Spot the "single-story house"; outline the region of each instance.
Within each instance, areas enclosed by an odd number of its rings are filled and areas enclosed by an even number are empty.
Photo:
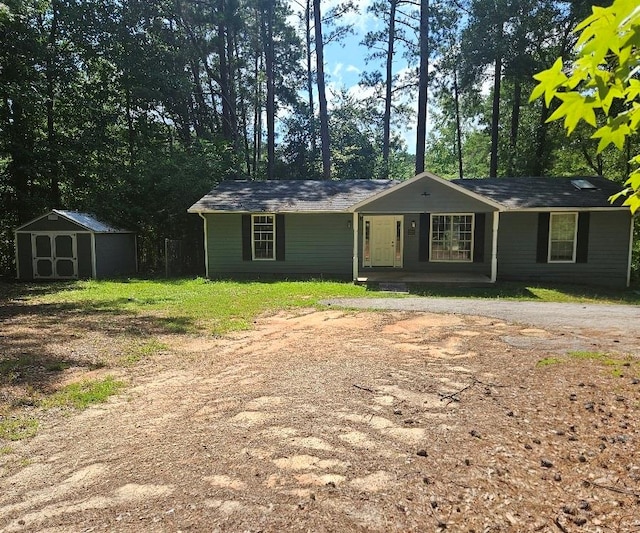
[[[22,225],[15,230],[15,250],[17,278],[23,280],[96,278],[103,278],[135,274],[137,270],[137,246],[135,233],[114,227],[99,220],[93,215],[79,212],[54,209]]]
[[[608,200],[621,186],[601,177],[577,178],[514,178],[445,180],[426,171],[406,181],[376,180],[315,181],[223,181],[187,211],[201,215],[204,221],[206,272],[208,277],[279,275],[315,275],[349,277],[353,279],[383,279],[384,275],[403,273],[416,279],[477,279],[490,283],[499,280],[519,280],[629,286],[634,221],[628,207]]]

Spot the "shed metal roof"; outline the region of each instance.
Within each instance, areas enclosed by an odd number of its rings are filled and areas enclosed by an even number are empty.
[[[618,201],[612,205],[609,201],[609,197],[621,190],[622,185],[601,177],[558,178],[544,177],[519,177],[511,178],[457,179],[452,181],[464,188],[491,199],[503,205],[508,209],[563,208],[620,208],[623,200]],[[580,189],[571,182],[579,179],[585,180],[593,184],[594,188],[590,189]]]
[[[354,205],[400,183],[392,180],[362,180],[323,181],[318,180],[226,181],[221,182],[205,196],[188,209],[189,212],[198,213],[223,211],[262,212],[344,212]]]
[[[35,222],[53,214],[59,215],[89,231],[96,233],[133,233],[133,232],[110,225],[98,219],[95,215],[77,211],[54,209],[18,227],[15,231],[19,231],[29,226]]]
[[[57,213],[82,226],[91,231],[98,233],[128,233],[128,231],[108,224],[100,220],[91,214],[77,211],[59,210],[54,209],[53,212]]]

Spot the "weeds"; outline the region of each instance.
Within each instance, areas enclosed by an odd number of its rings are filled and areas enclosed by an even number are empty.
[[[39,422],[33,418],[8,418],[0,421],[0,439],[15,441],[33,437],[37,433]]]
[[[122,382],[114,380],[112,376],[107,376],[104,380],[84,381],[70,384],[52,394],[41,401],[41,406],[45,408],[51,408],[56,407],[82,409],[96,403],[101,403],[105,401],[111,396],[117,393],[124,385]]]

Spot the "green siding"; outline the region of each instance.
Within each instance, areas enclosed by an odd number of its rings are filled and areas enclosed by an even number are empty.
[[[538,220],[538,212],[514,213],[501,213],[500,218],[498,248],[498,279],[564,282],[617,286],[625,286],[627,278],[629,243],[630,215],[629,211],[592,211],[590,216],[587,263],[536,263]]]
[[[463,192],[426,177],[388,194],[381,198],[368,203],[358,210],[361,214],[390,213],[421,213],[425,212],[434,213],[465,213],[495,211],[496,209],[485,203],[475,199]]]
[[[242,261],[242,214],[207,214],[206,218],[209,277],[216,277],[228,275],[275,274],[303,274],[350,276],[352,271],[353,233],[350,223],[353,217],[349,214],[285,214],[285,261]]]
[[[29,280],[33,279],[33,263],[31,239],[31,234],[17,233],[17,255],[18,267],[17,278],[23,280]]]
[[[125,234],[108,233],[104,234],[95,234],[96,248],[96,278],[112,277],[135,274],[136,270],[136,260],[135,237],[133,234]]]

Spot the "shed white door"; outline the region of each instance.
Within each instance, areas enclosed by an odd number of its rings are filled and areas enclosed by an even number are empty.
[[[403,251],[403,217],[399,216],[372,216],[363,218],[365,230],[364,242],[365,251],[363,255],[364,259],[364,266],[379,267],[402,267]]]
[[[75,234],[49,233],[34,233],[31,237],[32,242],[33,274],[34,278],[65,279],[73,279],[78,277],[77,258],[77,243]]]

